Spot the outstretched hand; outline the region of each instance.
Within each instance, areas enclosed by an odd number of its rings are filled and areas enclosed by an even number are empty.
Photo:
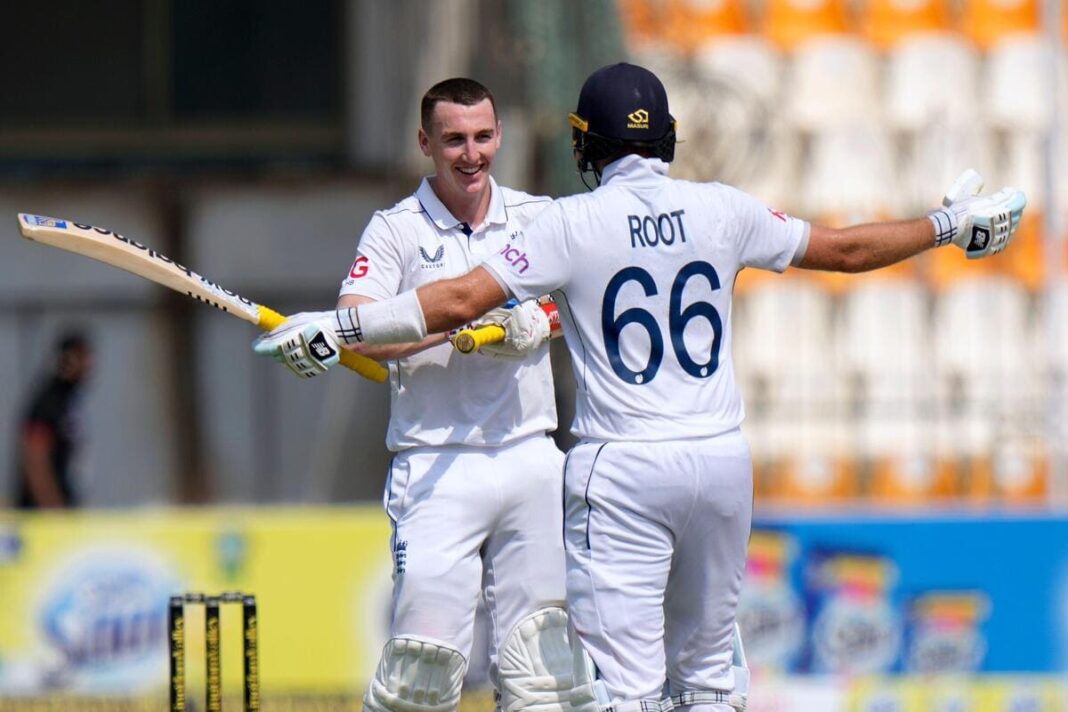
[[[1006,187],[988,196],[977,196],[983,185],[983,179],[974,169],[968,169],[958,177],[943,199],[943,207],[930,212],[928,216],[935,228],[935,241],[937,246],[953,243],[964,251],[969,259],[977,259],[998,253],[1007,247],[1019,225],[1027,201],[1023,192],[1013,188]]]

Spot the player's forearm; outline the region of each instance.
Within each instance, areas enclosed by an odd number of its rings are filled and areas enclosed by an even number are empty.
[[[443,332],[458,328],[477,319],[491,309],[505,302],[508,296],[493,276],[484,267],[478,267],[467,274],[457,278],[435,282],[418,288],[417,295],[422,309],[428,333]]]
[[[345,347],[350,350],[377,361],[383,361],[398,360],[446,342],[448,337],[443,333],[429,335],[421,341],[404,344],[355,344]]]
[[[801,268],[854,273],[868,271],[891,265],[914,256],[934,245],[934,230],[930,220],[925,217],[911,220],[864,224],[838,229],[815,225],[811,226],[809,244],[804,257],[799,264]]]

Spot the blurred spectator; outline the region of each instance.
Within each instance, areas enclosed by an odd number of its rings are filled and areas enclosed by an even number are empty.
[[[56,345],[56,360],[50,373],[37,385],[21,417],[16,450],[16,506],[23,509],[69,508],[78,504],[73,478],[74,463],[81,443],[80,396],[83,386],[92,370],[92,349],[88,338],[80,332],[70,331],[62,335]]]

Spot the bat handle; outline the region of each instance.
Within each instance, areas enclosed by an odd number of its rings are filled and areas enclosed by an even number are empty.
[[[505,329],[498,324],[491,324],[479,327],[462,329],[451,338],[455,349],[463,353],[468,354],[479,350],[482,346],[503,341],[505,337]]]
[[[342,348],[340,355],[341,364],[372,381],[380,383],[386,381],[388,377],[388,371],[379,363],[371,359]],[[265,331],[270,331],[285,322],[286,318],[279,313],[267,307],[260,305],[260,314],[258,326]]]

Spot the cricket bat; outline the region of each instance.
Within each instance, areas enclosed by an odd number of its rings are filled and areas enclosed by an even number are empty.
[[[153,249],[115,232],[105,229],[64,219],[18,213],[20,233],[27,239],[86,256],[124,270],[189,296],[251,323],[266,331],[273,329],[286,321],[284,316],[268,307],[255,303],[217,284]],[[387,370],[376,361],[342,349],[340,359],[342,364],[361,375],[375,382],[384,382],[388,376]]]
[[[456,350],[466,354],[478,351],[482,346],[503,341],[505,337],[505,331],[502,326],[495,324],[489,324],[481,327],[461,329],[451,336],[451,342]],[[556,304],[551,301],[547,301],[539,304],[549,320],[550,328],[550,339],[555,339],[562,335],[560,316]]]

